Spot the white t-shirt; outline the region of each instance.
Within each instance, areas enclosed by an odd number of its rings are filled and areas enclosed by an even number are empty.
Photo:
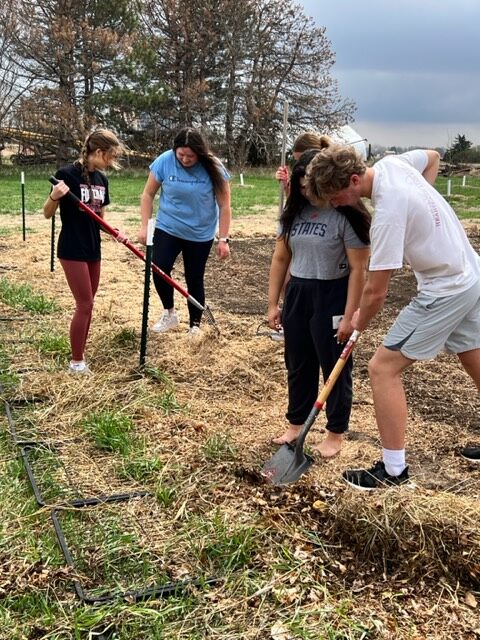
[[[467,290],[480,278],[480,258],[469,243],[467,236],[455,213],[443,197],[421,176],[428,163],[428,154],[422,150],[416,150],[397,156],[386,157],[375,164],[371,199],[375,212],[371,228],[371,255],[369,271],[400,269],[405,261],[410,264],[415,274],[419,291],[442,297]]]

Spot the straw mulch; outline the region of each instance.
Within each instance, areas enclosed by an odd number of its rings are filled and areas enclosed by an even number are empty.
[[[480,503],[465,496],[439,492],[403,489],[399,491],[388,490],[373,498],[354,495],[350,492],[346,493],[336,502],[331,511],[333,518],[330,531],[332,537],[352,547],[362,559],[375,563],[385,575],[395,575],[420,581],[443,579],[453,583],[457,580],[463,584],[468,584],[475,588],[480,584]]]
[[[469,602],[457,612],[456,628],[465,630],[465,637],[474,637],[476,597],[480,578],[480,471],[456,456],[457,447],[480,441],[480,405],[477,390],[453,358],[445,356],[416,366],[404,376],[409,403],[408,455],[411,472],[419,490],[388,491],[365,496],[347,489],[340,477],[341,469],[369,465],[381,454],[366,367],[388,324],[415,289],[411,273],[406,269],[395,277],[385,310],[360,340],[355,355],[355,401],[350,430],[340,457],[327,462],[317,460],[310,473],[292,487],[276,488],[262,483],[258,469],[275,451],[269,440],[285,428],[286,382],[282,344],[261,335],[264,325],[268,271],[274,239],[275,212],[240,223],[232,245],[232,259],[224,264],[211,257],[207,274],[207,299],[221,331],[220,338],[204,323],[203,339],[188,340],[186,304],[177,294],[177,304],[182,322],[180,329],[162,336],[149,333],[147,364],[158,376],[141,375],[138,362],[143,290],[143,264],[123,247],[106,239],[103,244],[104,257],[87,356],[95,376],[73,379],[65,373],[65,364],[40,355],[34,342],[42,332],[66,334],[73,303],[59,264],[53,274],[49,270],[49,225],[38,214],[29,220],[30,233],[26,243],[2,241],[0,276],[17,283],[29,283],[38,291],[56,300],[62,309],[53,315],[36,318],[1,307],[1,315],[13,318],[4,324],[2,336],[9,349],[12,371],[19,372],[19,384],[10,398],[20,434],[54,443],[61,463],[55,473],[64,490],[61,498],[142,490],[143,484],[121,473],[124,462],[116,456],[100,451],[86,436],[81,424],[87,413],[117,409],[131,416],[144,454],[162,461],[164,482],[177,488],[176,498],[165,512],[149,501],[136,503],[126,510],[129,525],[148,533],[149,541],[167,540],[183,522],[182,537],[169,547],[170,579],[202,569],[189,555],[188,525],[193,514],[208,514],[219,508],[231,521],[259,524],[295,545],[295,537],[315,535],[324,547],[324,558],[334,578],[325,577],[330,589],[369,590],[357,607],[378,607],[378,618],[389,617],[375,593],[383,593],[390,579],[392,591],[406,584],[426,592],[423,613],[412,604],[408,612],[429,630],[425,637],[451,637],[449,617],[439,611],[445,635],[435,635],[427,622],[428,599],[442,598],[445,589],[457,603],[469,592]],[[126,214],[111,213],[108,220],[134,237],[136,225],[123,223]],[[320,416],[309,438],[309,443],[322,438],[324,418]],[[155,291],[151,291],[150,324],[161,311]],[[318,557],[306,558],[305,573],[318,574]],[[470,228],[472,241],[480,247],[478,226]],[[166,409],[159,404],[159,398],[176,400]],[[181,262],[172,276],[183,282]],[[213,445],[224,454],[212,459]],[[266,549],[262,561],[267,571],[269,554]],[[439,583],[443,593],[434,592]]]

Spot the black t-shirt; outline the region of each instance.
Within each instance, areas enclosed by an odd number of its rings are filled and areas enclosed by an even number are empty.
[[[63,259],[85,261],[98,261],[101,257],[100,234],[100,225],[70,199],[66,197],[60,200],[60,214],[62,225],[58,240],[57,257]],[[59,169],[55,175],[57,179],[62,180],[68,185],[72,193],[99,215],[102,208],[109,204],[108,178],[102,173],[98,171],[89,172],[90,188],[82,175],[82,166],[76,163]]]

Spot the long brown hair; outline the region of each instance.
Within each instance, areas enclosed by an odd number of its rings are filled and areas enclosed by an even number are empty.
[[[221,192],[225,187],[225,178],[219,161],[210,150],[207,141],[197,129],[187,127],[180,130],[176,135],[174,139],[173,146],[174,151],[181,147],[188,147],[198,156],[198,160],[206,170],[212,182],[215,192]]]

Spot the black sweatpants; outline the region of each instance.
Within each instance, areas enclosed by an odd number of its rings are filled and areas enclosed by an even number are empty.
[[[325,382],[343,350],[343,345],[339,345],[335,337],[336,331],[332,326],[332,316],[343,316],[347,297],[348,277],[335,280],[326,281],[297,278],[292,276],[287,286],[282,317],[285,342],[285,361],[288,373],[288,391],[289,399],[286,417],[289,422],[295,425],[303,425],[319,393],[320,367]],[[332,432],[341,434],[347,430],[352,406],[352,372],[353,364],[351,356],[331,391],[326,403],[327,429]]]
[[[182,253],[185,277],[188,293],[203,306],[205,302],[204,274],[213,239],[205,242],[196,242],[182,239],[171,235],[159,229],[155,229],[153,241],[153,249],[152,260],[160,269],[170,276],[173,266],[178,255]],[[156,290],[165,309],[170,309],[174,307],[174,288],[153,271],[153,278]],[[189,302],[188,305],[190,322],[190,326],[199,325],[203,312]]]

